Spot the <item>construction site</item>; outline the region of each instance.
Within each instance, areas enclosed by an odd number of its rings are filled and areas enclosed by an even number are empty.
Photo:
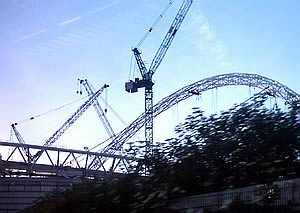
[[[96,72],[87,76],[99,79],[90,79],[84,76],[85,72],[75,72],[70,79],[62,70],[58,77],[53,77],[51,82],[32,84],[32,90],[40,90],[39,104],[29,93],[31,89],[24,89],[24,96],[28,97],[28,102],[22,103],[17,100],[11,103],[24,108],[9,119],[12,123],[7,124],[9,131],[9,137],[0,140],[0,212],[15,212],[32,205],[34,201],[49,192],[61,189],[66,190],[87,179],[104,178],[112,176],[122,176],[135,172],[132,168],[145,156],[151,155],[155,146],[164,140],[174,137],[174,129],[190,114],[193,107],[208,108],[211,114],[216,114],[234,104],[239,104],[261,93],[267,94],[270,109],[278,106],[286,108],[300,101],[300,94],[282,83],[280,79],[273,79],[257,72],[224,72],[202,75],[197,75],[189,70],[192,66],[189,57],[191,53],[182,54],[185,49],[179,44],[187,44],[187,49],[196,44],[188,43],[191,36],[189,26],[197,11],[193,11],[193,0],[175,1],[165,1],[162,8],[160,3],[151,11],[144,12],[150,17],[142,26],[139,32],[134,32],[135,45],[126,53],[120,52],[120,60],[124,60],[123,55],[129,55],[131,51],[129,78],[116,74],[115,69],[129,69],[114,58],[98,58],[89,53],[91,61],[96,60],[98,65],[102,63],[112,66],[112,74],[101,76]],[[249,187],[215,195],[209,194],[178,201],[175,205],[184,212],[195,204],[194,209],[210,206],[221,206],[225,199],[237,193],[248,198],[254,195]],[[282,182],[282,187],[287,187],[283,200],[277,201],[285,203],[291,200],[295,203],[300,202],[299,178],[290,182]],[[114,8],[118,8],[118,1],[113,1],[97,10],[85,14],[91,15]],[[73,95],[64,94],[63,85],[52,93],[50,87],[65,83],[74,86],[66,91],[72,91]],[[63,22],[57,25],[64,28],[89,15],[82,15]],[[48,66],[56,70],[60,69],[60,62],[51,61],[51,47],[50,49]],[[46,29],[34,35],[14,41],[13,45],[40,34],[46,33]],[[139,152],[132,153],[131,146],[140,146]],[[84,66],[86,58],[82,55],[82,68],[88,69],[89,65]],[[123,13],[123,20],[132,20],[136,17],[127,17]],[[212,40],[206,34],[208,43],[216,42]],[[95,86],[90,82],[104,82]],[[147,171],[143,170],[141,176],[147,176]],[[152,33],[158,42],[152,42]],[[69,49],[71,58],[75,49]],[[181,42],[176,45],[177,35]],[[111,42],[111,47],[119,44]],[[299,80],[299,76],[295,76],[295,82]],[[47,94],[51,95],[52,99],[47,99]],[[79,40],[87,35],[80,35]],[[70,69],[77,65],[70,64]],[[53,101],[56,96],[59,101]],[[206,72],[199,68],[199,72]],[[111,72],[109,69],[102,72]]]

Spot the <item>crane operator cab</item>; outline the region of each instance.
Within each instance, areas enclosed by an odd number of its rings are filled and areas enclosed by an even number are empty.
[[[135,81],[130,80],[130,81],[125,83],[125,90],[130,93],[134,93],[138,91],[138,88],[141,88],[145,87],[147,89],[152,89],[152,88],[154,84],[151,79],[146,80],[142,79],[140,80],[139,78],[135,78]]]

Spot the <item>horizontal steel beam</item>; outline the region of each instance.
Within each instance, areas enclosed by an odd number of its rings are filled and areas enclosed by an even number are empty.
[[[55,147],[47,147],[38,145],[14,143],[4,141],[0,141],[0,147],[12,147],[13,149],[5,160],[3,157],[0,161],[0,175],[6,176],[7,175],[22,175],[26,174],[30,176],[54,176],[52,175],[61,176],[81,176],[89,177],[96,176],[104,176],[107,174],[115,173],[116,174],[129,172],[128,165],[135,164],[138,159],[133,157],[111,154],[71,149],[67,149]],[[32,161],[29,157],[22,154],[21,149],[25,149],[32,152],[33,151],[40,152],[39,158],[34,161]],[[112,160],[105,163],[100,160],[101,156]],[[99,165],[97,168],[92,166],[94,162],[99,160]],[[41,157],[43,154],[44,158]]]
[[[6,173],[3,173],[3,175],[9,175],[18,176],[22,175],[37,176],[59,176],[71,178],[74,177],[103,177],[113,173],[107,172],[96,170],[81,169],[77,168],[69,167],[54,167],[50,165],[36,164],[35,165],[30,167],[30,174],[28,171],[28,164],[23,162],[3,161],[1,165],[5,165]],[[114,176],[119,176],[125,174],[113,172]]]
[[[94,152],[82,150],[69,149],[54,147],[47,147],[38,145],[26,144],[15,143],[3,141],[0,141],[0,146],[17,147],[27,148],[39,150],[53,151],[79,154],[86,155],[91,155],[95,156],[104,157],[114,158],[128,160],[137,160],[137,159],[132,157],[119,155],[104,153]]]

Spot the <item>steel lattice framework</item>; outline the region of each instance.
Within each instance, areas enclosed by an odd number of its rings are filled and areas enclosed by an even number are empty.
[[[200,94],[202,92],[216,88],[227,86],[232,86],[243,85],[262,89],[276,97],[280,98],[286,101],[287,104],[290,104],[296,101],[300,101],[300,95],[295,92],[286,86],[282,84],[277,81],[271,79],[257,74],[239,73],[232,73],[228,74],[224,74],[215,76],[208,78],[203,79],[199,81],[184,87],[170,95],[166,97],[157,103],[153,108],[153,116],[155,117],[173,106],[178,103],[194,95]],[[113,141],[109,145],[105,147],[102,151],[106,153],[112,154],[119,150],[123,145],[127,141],[139,130],[144,126],[145,122],[145,113],[143,113],[127,127],[119,133]]]
[[[11,147],[13,149],[7,158],[0,158],[0,176],[4,175],[14,175],[47,176],[83,177],[81,176],[89,177],[104,176],[114,172],[118,174],[130,172],[128,165],[133,164],[139,159],[132,157],[103,153],[71,149],[67,149],[55,147],[47,147],[43,146],[0,141],[0,148],[2,149]],[[41,151],[41,153],[34,163],[30,158],[30,156],[26,156],[22,151],[23,149],[28,151],[26,153]],[[101,158],[111,159],[112,160],[104,165],[104,162],[99,159]],[[97,161],[97,167],[93,166]],[[72,162],[72,165],[68,164]],[[13,160],[13,158],[18,160]],[[40,158],[44,157],[44,159]]]

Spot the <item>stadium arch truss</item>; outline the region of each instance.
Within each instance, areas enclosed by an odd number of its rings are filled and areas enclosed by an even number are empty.
[[[155,117],[167,110],[176,104],[194,95],[198,95],[205,91],[210,90],[216,88],[228,86],[237,86],[241,85],[248,86],[261,89],[276,97],[283,99],[287,104],[291,104],[295,102],[300,102],[300,95],[295,92],[286,86],[282,84],[277,81],[271,79],[257,74],[239,73],[230,73],[228,74],[223,74],[203,79],[180,89],[172,94],[164,98],[153,106],[153,116]],[[101,150],[102,152],[112,154],[121,149],[124,143],[130,139],[134,134],[144,126],[145,122],[145,113],[143,113],[127,127],[121,131],[111,143],[103,149]]]

